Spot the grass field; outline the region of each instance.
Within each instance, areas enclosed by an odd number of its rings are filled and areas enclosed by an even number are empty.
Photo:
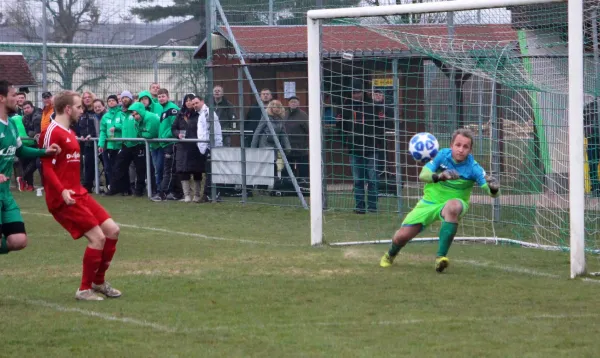
[[[259,205],[159,203],[133,198],[99,198],[123,227],[118,251],[106,278],[125,293],[120,299],[97,302],[77,302],[73,297],[79,283],[84,240],[73,242],[47,213],[43,199],[29,193],[15,194],[22,208],[31,242],[25,251],[0,256],[1,357],[285,357],[305,356],[366,357],[413,356],[482,357],[596,357],[600,348],[597,299],[600,288],[596,281],[568,280],[568,254],[490,245],[454,245],[450,251],[451,266],[446,274],[436,274],[433,268],[435,244],[415,244],[407,246],[391,269],[379,269],[378,262],[386,248],[382,246],[335,248],[309,246],[309,213],[303,210]],[[328,236],[341,235],[343,230],[330,230]],[[598,265],[598,259],[590,257],[590,265]],[[355,220],[353,215],[336,219]],[[359,220],[370,221],[369,214]]]

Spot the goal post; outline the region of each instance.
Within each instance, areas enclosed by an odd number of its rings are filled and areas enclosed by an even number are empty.
[[[534,103],[540,99],[526,100],[532,93],[559,93],[569,96],[565,111],[566,131],[563,143],[568,150],[564,172],[565,179],[560,179],[546,167],[544,177],[535,179],[544,187],[542,194],[531,197],[535,204],[518,204],[519,208],[538,216],[532,231],[543,232],[538,240],[524,240],[524,246],[570,250],[572,278],[586,273],[585,252],[596,251],[597,247],[586,247],[586,184],[586,176],[583,122],[585,100],[584,29],[584,0],[489,0],[485,1],[457,0],[411,4],[313,10],[307,12],[307,48],[309,99],[311,245],[316,246],[332,242],[324,236],[326,219],[324,212],[325,195],[329,195],[329,187],[344,186],[340,184],[327,184],[324,159],[323,104],[324,99],[323,82],[324,61],[330,61],[329,67],[344,67],[343,60],[351,63],[353,77],[359,71],[366,72],[353,64],[353,54],[350,48],[323,48],[324,28],[347,24],[375,33],[420,54],[448,75],[469,77],[474,74],[486,83],[514,84],[515,101],[528,102],[529,112],[539,120],[542,105]],[[560,73],[556,77],[566,77],[564,87],[560,78],[553,82],[540,80],[538,73],[532,73],[528,55],[523,52],[517,55],[506,50],[502,33],[494,37],[491,31],[484,40],[454,38],[454,28],[449,29],[448,34],[427,35],[415,30],[406,31],[386,25],[372,25],[371,18],[407,15],[416,30],[418,24],[413,22],[414,15],[448,13],[477,10],[539,6],[568,3],[568,40],[563,42],[569,53],[534,55],[529,56],[543,58],[568,57],[567,66],[552,69]],[[505,240],[510,243],[520,242],[512,238],[503,239],[495,234],[495,213],[491,210],[485,214],[479,214],[477,220],[486,215],[491,223],[491,236],[467,237],[467,241],[498,242]],[[502,155],[511,156],[513,161],[520,161],[524,150],[535,150],[524,140],[516,145],[507,142],[501,147]],[[363,61],[389,61],[384,57],[394,53],[370,48],[373,57]],[[490,115],[489,128],[491,137],[505,118],[495,119]],[[554,238],[550,223],[557,220],[561,222],[555,231],[558,236],[565,230],[566,239]],[[372,238],[364,225],[365,242],[383,242],[381,235]],[[428,81],[427,73],[416,79],[406,70],[407,82]],[[415,190],[404,190],[401,195],[412,197],[420,194],[421,186]],[[448,132],[462,114],[453,114],[454,118],[445,128]],[[434,134],[439,125],[428,118],[428,126]],[[520,189],[503,187],[503,192],[521,194]],[[458,111],[465,108],[453,98],[453,108]],[[501,98],[493,85],[489,97]],[[449,22],[443,25],[461,27],[464,23]],[[489,142],[493,152],[492,142],[498,143],[501,139],[490,137]],[[488,170],[502,166],[496,164],[483,169]],[[478,128],[480,133],[485,132],[480,121]],[[554,149],[549,155],[554,155],[561,149]],[[523,33],[519,32],[520,40],[524,42]],[[326,210],[333,210],[333,206],[328,204]],[[329,30],[328,37],[336,37]],[[556,194],[559,199],[548,199]],[[354,244],[363,242],[349,239]],[[338,76],[346,75],[340,69]],[[422,16],[419,23],[427,22]],[[520,102],[513,107],[525,106]],[[505,169],[512,164],[503,163]],[[360,221],[349,218],[347,222]],[[496,160],[490,153],[490,161]],[[478,51],[484,54],[477,58]],[[394,214],[402,216],[406,212]],[[336,216],[331,220],[341,220]],[[404,83],[407,88],[413,85]],[[534,138],[540,134],[532,133]],[[533,121],[538,127],[540,122]]]

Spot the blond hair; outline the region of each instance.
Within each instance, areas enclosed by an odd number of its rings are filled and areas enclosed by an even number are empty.
[[[285,116],[285,108],[282,103],[278,100],[272,100],[268,105],[266,110],[268,115],[270,116],[274,116],[282,118],[286,117]],[[280,108],[280,114],[275,114],[273,111],[274,108]]]
[[[63,114],[66,107],[69,106],[73,106],[75,97],[81,97],[77,92],[71,91],[63,91],[54,96],[53,100],[55,112],[59,115]]]

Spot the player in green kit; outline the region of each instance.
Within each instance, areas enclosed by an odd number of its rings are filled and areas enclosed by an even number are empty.
[[[15,201],[10,190],[10,180],[13,169],[14,157],[35,158],[50,155],[54,155],[60,152],[59,146],[55,145],[46,149],[39,149],[22,145],[16,125],[13,121],[8,119],[10,113],[15,112],[17,108],[17,100],[15,88],[6,80],[0,80],[0,230],[2,236],[0,240],[0,254],[6,254],[10,251],[16,251],[25,248],[27,244],[27,237],[24,224],[19,207]]]
[[[473,136],[469,130],[460,129],[453,132],[450,148],[442,149],[435,158],[424,166],[418,178],[425,183],[423,197],[405,218],[400,228],[394,235],[390,249],[380,260],[380,267],[390,267],[401,248],[420,233],[424,228],[438,220],[442,221],[439,236],[439,243],[435,267],[437,272],[441,273],[448,267],[449,261],[446,255],[457,231],[459,221],[468,211],[472,189],[475,183],[489,195],[496,198],[499,194],[499,183],[495,178],[486,175],[485,171],[474,159],[472,155]]]

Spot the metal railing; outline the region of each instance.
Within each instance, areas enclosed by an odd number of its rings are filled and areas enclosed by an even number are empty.
[[[139,138],[106,138],[106,142],[138,142],[144,145],[145,149],[146,175],[146,185],[148,198],[152,198],[152,169],[150,143],[154,143],[196,143],[205,143],[210,144],[210,140],[190,139],[178,139],[174,138],[162,139],[157,138],[153,139]],[[86,139],[77,138],[80,143],[93,142],[94,162],[94,192],[100,195],[100,172],[99,168],[100,158],[99,145],[98,147],[99,138],[93,137]],[[245,162],[246,157],[245,134],[251,135],[254,131],[241,129],[239,130],[222,130],[222,135],[231,135],[236,134],[240,135],[241,162]],[[246,203],[248,195],[247,191],[246,166],[242,164],[241,169],[241,179],[242,203]],[[22,140],[35,140],[35,138],[25,137],[21,137]],[[213,202],[217,199],[213,194]],[[297,194],[303,199],[302,193]],[[208,164],[212,161],[209,159]]]

